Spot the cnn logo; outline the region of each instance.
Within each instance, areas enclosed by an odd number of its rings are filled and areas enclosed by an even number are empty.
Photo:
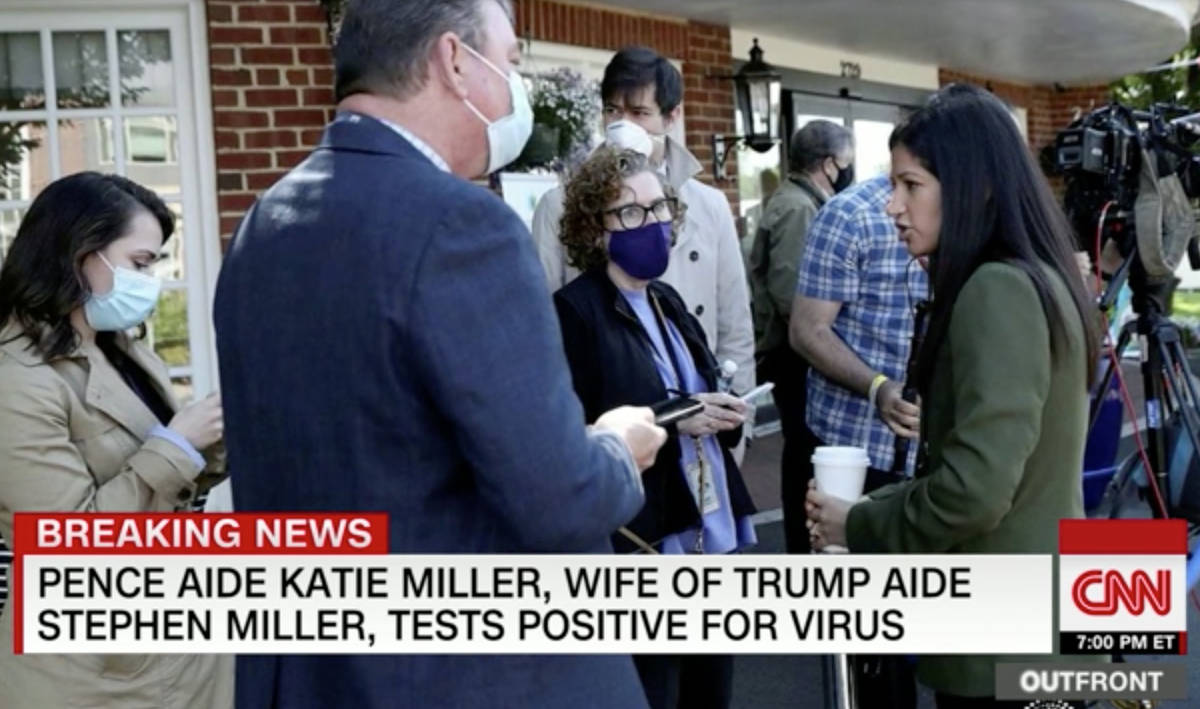
[[[1111,616],[1117,613],[1121,604],[1131,615],[1142,615],[1147,607],[1160,616],[1166,616],[1171,610],[1171,571],[1166,569],[1156,570],[1153,580],[1150,574],[1142,570],[1131,571],[1128,578],[1118,570],[1089,569],[1079,574],[1072,585],[1071,596],[1075,607],[1081,612],[1091,616]]]

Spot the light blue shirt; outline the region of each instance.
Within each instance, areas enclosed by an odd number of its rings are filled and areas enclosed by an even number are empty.
[[[148,435],[165,439],[181,449],[197,467],[199,469],[205,468],[206,462],[203,456],[189,443],[185,437],[173,430],[160,424],[155,426],[149,431]]]
[[[867,366],[897,382],[904,382],[911,345],[916,302],[927,297],[928,279],[924,269],[914,264],[885,209],[892,191],[887,176],[879,176],[857,184],[832,197],[818,212],[810,225],[798,274],[797,293],[815,299],[842,303],[831,329]],[[859,446],[866,442],[872,468],[891,470],[896,437],[876,411],[870,415],[866,396],[832,381],[813,366],[808,374],[807,425],[826,445]],[[907,465],[910,470],[917,446],[911,445]]]
[[[727,553],[756,543],[756,535],[748,517],[733,519],[723,453],[714,434],[700,437],[700,447],[713,477],[713,484],[720,506],[702,517],[704,553]],[[644,330],[651,340],[655,364],[665,388],[691,393],[699,393],[707,390],[707,386],[697,369],[691,355],[681,334],[672,322],[664,319],[675,361],[682,371],[677,373],[645,291],[620,291],[633,310]],[[668,535],[662,542],[662,554],[683,554],[694,550],[699,528],[692,528],[676,534]],[[679,434],[681,452],[679,474],[684,475],[689,466],[698,461],[695,437]]]

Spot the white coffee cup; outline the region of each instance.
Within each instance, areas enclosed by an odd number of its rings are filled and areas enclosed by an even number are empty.
[[[822,492],[847,501],[856,502],[862,495],[868,467],[870,462],[866,450],[860,447],[846,446],[822,446],[815,449],[811,461],[814,465],[814,472],[818,490]],[[846,552],[846,548],[839,545],[827,545],[824,550],[828,552]]]

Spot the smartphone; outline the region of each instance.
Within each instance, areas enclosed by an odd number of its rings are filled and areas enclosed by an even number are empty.
[[[774,386],[774,382],[766,382],[739,396],[742,402],[749,404],[758,398],[773,390]]]
[[[671,424],[696,415],[704,411],[704,404],[694,398],[683,396],[666,400],[655,404],[650,407],[655,414],[655,423],[661,426]]]

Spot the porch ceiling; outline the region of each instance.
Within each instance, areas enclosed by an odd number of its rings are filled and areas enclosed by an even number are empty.
[[[1184,45],[1200,0],[601,0],[607,5],[721,24],[820,45],[925,63],[1027,83],[1074,82],[1109,79],[1159,63]],[[748,48],[736,47],[733,52],[740,57]],[[764,48],[770,62],[770,46]]]

